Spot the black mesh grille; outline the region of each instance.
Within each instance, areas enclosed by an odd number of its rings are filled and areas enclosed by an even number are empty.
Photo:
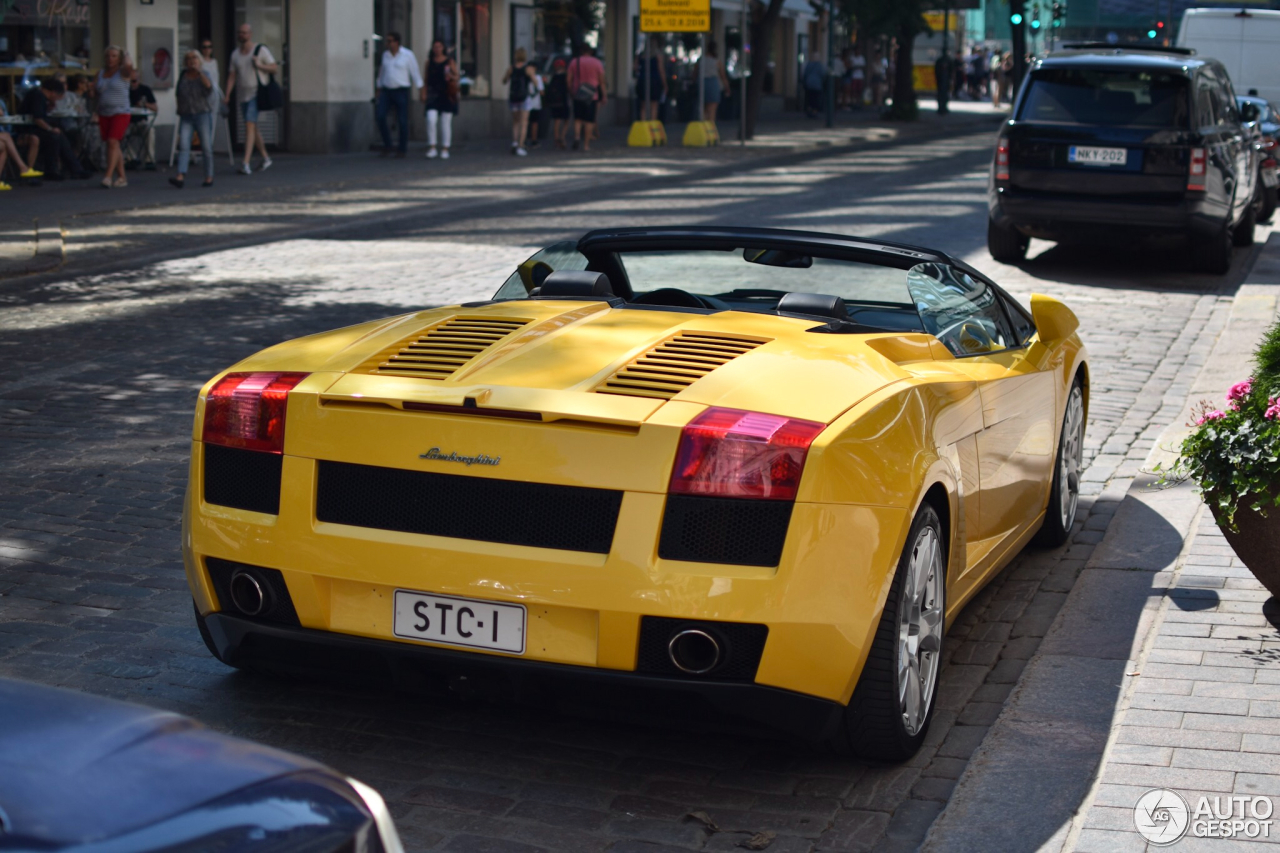
[[[283,455],[228,447],[205,443],[204,448],[204,499],[206,503],[271,514],[278,514]]]
[[[667,497],[658,555],[664,559],[726,564],[761,566],[777,566],[780,560],[793,506],[789,501],[756,500],[682,495],[671,495]]]
[[[755,677],[769,630],[766,625],[716,622],[642,616],[637,663],[637,672],[707,679],[752,682]],[[672,637],[686,629],[702,630],[716,638],[722,650],[722,661],[710,672],[700,675],[688,675],[677,668],[670,659],[669,648]]]
[[[600,553],[610,550],[622,497],[620,491],[532,483],[410,471],[327,461],[319,462],[316,520],[364,527],[518,545]]]
[[[251,618],[287,625],[300,626],[299,620],[282,574],[278,570],[250,565],[214,558],[206,558],[205,563],[222,611],[233,614],[248,616],[237,608],[230,594],[230,581],[237,571],[244,571],[252,575],[266,592],[266,606],[264,611]]]

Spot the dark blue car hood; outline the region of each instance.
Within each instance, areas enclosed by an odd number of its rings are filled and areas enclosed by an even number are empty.
[[[110,838],[269,779],[306,770],[325,770],[321,765],[284,752],[213,732],[186,717],[72,691],[0,679],[0,809],[5,825],[0,833],[0,850],[7,840],[26,838],[54,848]]]

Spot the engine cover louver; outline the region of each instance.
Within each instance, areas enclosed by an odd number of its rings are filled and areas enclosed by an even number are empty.
[[[529,323],[526,319],[468,317],[454,317],[424,333],[399,344],[391,350],[382,354],[368,372],[376,374],[403,375],[445,380],[474,358]]]
[[[635,358],[608,378],[594,390],[598,393],[669,399],[718,367],[768,341],[759,339],[699,332],[682,332],[666,340]]]

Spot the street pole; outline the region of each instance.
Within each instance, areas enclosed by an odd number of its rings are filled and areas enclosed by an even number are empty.
[[[944,23],[940,63],[936,70],[937,108],[937,113],[941,115],[948,113],[949,109],[948,105],[952,64],[949,57],[950,0],[946,0],[944,4]]]
[[[747,50],[748,0],[743,0],[741,8],[740,51],[739,71],[740,75],[740,145],[745,147],[747,132],[747,60],[746,56]]]
[[[645,96],[642,108],[641,121],[649,121],[648,114],[650,108],[651,90],[651,73],[650,69],[653,34],[645,34],[645,46],[642,72],[644,76],[644,92]]]
[[[698,89],[698,113],[695,119],[697,121],[703,121],[705,116],[705,72],[703,65],[706,55],[706,42],[704,33],[699,33],[700,56],[696,71],[696,82]]]
[[[831,129],[834,125],[835,91],[837,80],[833,72],[835,67],[834,44],[834,0],[828,0],[827,41],[827,92],[825,110],[826,127]]]

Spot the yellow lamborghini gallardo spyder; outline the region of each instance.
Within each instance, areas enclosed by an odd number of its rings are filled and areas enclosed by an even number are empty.
[[[491,300],[425,310],[284,343],[259,352],[212,378],[198,396],[183,531],[185,565],[202,634],[212,653],[231,666],[380,674],[409,683],[494,683],[519,694],[580,690],[597,697],[676,695],[713,712],[768,723],[841,751],[892,759],[910,756],[925,737],[936,697],[947,623],[1030,539],[1063,543],[1075,520],[1089,379],[1075,314],[1053,298],[1033,295],[1029,312],[979,272],[939,251],[834,235],[748,228],[647,228],[598,231],[542,249],[518,267]]]

